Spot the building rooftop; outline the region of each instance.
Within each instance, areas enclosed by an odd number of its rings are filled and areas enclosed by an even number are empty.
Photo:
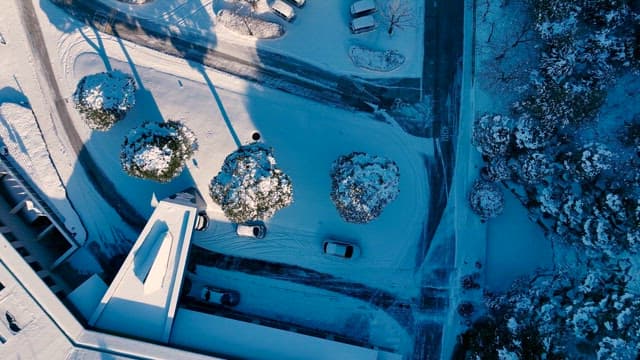
[[[193,229],[197,213],[197,208],[177,201],[160,201],[110,286],[89,321],[90,326],[118,334],[128,335],[164,343],[168,342],[181,286]]]

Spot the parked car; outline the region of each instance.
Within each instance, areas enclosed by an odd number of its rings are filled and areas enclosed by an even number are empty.
[[[243,237],[250,237],[260,239],[265,238],[267,230],[265,225],[261,222],[249,222],[251,223],[237,224],[236,231],[237,235]]]
[[[240,296],[238,292],[234,290],[228,290],[205,286],[201,292],[201,300],[208,303],[219,305],[232,307],[238,305],[240,301]]]
[[[298,7],[299,8],[303,7],[305,3],[305,0],[286,0],[290,3]]]
[[[351,20],[350,24],[350,28],[352,33],[357,34],[374,30],[376,27],[376,23],[372,15],[366,15],[368,16],[359,17]]]
[[[289,5],[285,3],[281,0],[276,0],[273,4],[271,8],[273,12],[277,15],[281,17],[285,20],[289,22],[293,21],[296,15],[294,9]]]
[[[359,17],[365,15],[369,15],[376,12],[376,6],[374,0],[360,0],[353,3],[350,8],[350,12],[353,17]]]
[[[324,254],[341,258],[349,259],[359,257],[360,250],[357,245],[344,242],[333,239],[330,239],[323,242],[322,248]]]
[[[194,230],[199,231],[206,231],[209,225],[209,219],[207,214],[205,211],[201,211],[197,213],[194,228]]]

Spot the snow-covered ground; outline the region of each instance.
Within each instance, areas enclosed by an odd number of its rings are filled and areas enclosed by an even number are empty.
[[[64,224],[69,230],[76,233],[76,240],[82,244],[86,239],[85,230],[75,210],[67,198],[66,190],[49,155],[48,150],[33,113],[26,101],[22,104],[15,104],[11,94],[5,95],[0,95],[0,131],[1,145],[6,149],[8,161],[30,179],[32,185],[43,195],[48,199],[53,208],[58,210],[58,214],[64,214],[63,218]],[[14,90],[5,90],[12,93],[19,99],[25,95]]]
[[[215,280],[215,286],[228,289],[235,289],[241,293],[241,300],[236,310],[246,314],[273,319],[306,327],[340,334],[347,337],[367,341],[372,345],[395,350],[402,354],[411,349],[411,336],[399,323],[386,312],[364,301],[325,290],[242,273],[198,266],[196,275],[191,275],[193,296],[198,297],[200,289]]]
[[[378,273],[374,279],[366,269],[410,270],[414,267],[415,250],[425,216],[428,188],[423,156],[428,156],[428,140],[413,137],[385,123],[375,121],[370,115],[349,112],[322,105],[216,73],[194,69],[185,62],[134,45],[124,44],[135,65],[135,75],[140,83],[136,106],[127,117],[106,133],[91,133],[78,117],[77,127],[86,139],[86,145],[119,189],[143,215],[151,214],[150,200],[153,193],[161,198],[194,184],[206,195],[209,183],[221,166],[225,157],[237,147],[236,140],[243,144],[250,143],[253,131],[260,131],[264,142],[273,148],[278,164],[293,179],[294,203],[269,220],[267,242],[249,242],[234,235],[232,226],[224,217],[221,210],[207,195],[208,211],[214,222],[208,231],[193,242],[210,249],[234,255],[284,262],[335,272],[350,279],[364,281],[375,286],[398,286],[380,279],[386,275]],[[330,199],[330,167],[338,156],[360,150],[396,161],[400,170],[400,193],[397,199],[388,205],[379,218],[366,225],[348,224],[341,219]],[[196,133],[200,148],[182,175],[167,185],[131,178],[121,171],[118,155],[121,139],[133,127],[149,117],[181,120]],[[66,85],[70,91],[83,75],[104,70],[101,60],[77,34],[66,36],[60,44],[67,76]],[[320,252],[321,241],[327,234],[356,240],[362,248],[362,257],[352,265],[327,260]],[[115,59],[125,59],[119,43],[110,37],[102,38],[112,68],[132,73],[130,64]],[[280,246],[286,247],[288,251],[273,251]],[[397,277],[410,281],[404,274]],[[211,89],[202,81],[210,81]]]
[[[377,120],[371,115],[345,111],[286,94],[205,69],[200,66],[107,36],[73,24],[74,30],[65,32],[49,22],[66,19],[67,14],[43,0],[37,10],[61,92],[69,101],[81,77],[111,68],[131,74],[137,83],[136,105],[126,117],[107,132],[92,132],[69,102],[68,109],[86,148],[114,184],[114,190],[123,195],[144,216],[150,215],[152,195],[161,198],[195,184],[204,195],[212,222],[207,232],[193,238],[195,244],[227,254],[297,265],[332,274],[337,277],[389,291],[406,300],[417,297],[419,290],[417,279],[413,278],[417,251],[426,219],[429,187],[425,161],[432,146],[429,140],[412,137],[397,127]],[[292,179],[294,202],[267,222],[268,236],[260,241],[237,238],[232,225],[208,196],[208,184],[220,168],[225,157],[240,145],[249,143],[255,130],[260,132],[262,141],[273,148],[278,164]],[[56,119],[48,89],[41,89],[35,66],[25,81],[25,92],[32,101],[55,165],[81,217],[86,224],[90,239],[108,244],[118,244],[118,237],[135,238],[122,221],[91,187],[79,166]],[[361,151],[391,159],[398,165],[400,176],[398,197],[387,205],[379,217],[367,224],[350,224],[341,219],[329,196],[331,189],[330,169],[334,159],[354,151]],[[145,120],[171,120],[183,121],[196,135],[200,147],[179,178],[166,185],[129,177],[122,171],[119,159],[120,146],[126,134]],[[398,325],[387,321],[388,315],[365,304],[360,304],[367,307],[372,339],[406,351],[408,339]],[[328,235],[356,242],[361,247],[361,257],[352,261],[331,260],[322,254],[321,243]],[[21,56],[12,57],[14,73],[20,78],[25,69],[16,60],[30,57],[24,39],[2,27],[1,31]],[[353,304],[336,309],[343,328],[357,300],[335,294],[339,301]],[[6,23],[20,30],[17,12],[11,1]],[[317,2],[302,9],[297,24],[303,24],[303,15],[323,3]],[[321,295],[308,293],[295,301],[321,301]],[[279,305],[279,293],[275,292],[264,302]],[[324,6],[331,4],[346,14],[347,7],[328,1]],[[268,306],[263,304],[254,311],[261,311]],[[272,312],[287,310],[273,306]],[[287,283],[288,290],[299,285]],[[291,36],[302,31],[289,31]],[[323,19],[322,15],[308,18]],[[206,281],[216,284],[214,278]]]
[[[373,15],[378,25],[375,31],[355,35],[350,32],[349,27],[350,16],[349,9],[351,2],[340,0],[307,1],[303,8],[295,8],[297,18],[291,23],[285,22],[270,11],[269,4],[273,1],[259,0],[254,16],[284,25],[285,35],[277,39],[259,40],[251,37],[238,35],[223,26],[218,26],[215,15],[219,10],[237,8],[241,2],[227,1],[197,0],[153,1],[144,5],[130,5],[117,0],[99,0],[104,3],[140,17],[165,25],[171,25],[174,32],[189,37],[203,37],[209,45],[235,53],[239,51],[253,53],[250,58],[256,57],[254,49],[263,49],[289,56],[308,62],[328,71],[344,74],[378,78],[385,77],[409,77],[418,78],[422,75],[424,2],[417,0],[403,0],[411,9],[411,25],[403,29],[396,29],[391,37],[387,34],[387,26],[382,15],[382,8],[386,1],[377,1],[378,11]],[[385,72],[372,71],[355,66],[348,56],[350,47],[355,45],[381,51],[396,50],[406,58],[405,63],[393,71]]]

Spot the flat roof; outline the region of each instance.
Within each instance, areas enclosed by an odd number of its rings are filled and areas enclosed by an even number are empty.
[[[197,210],[196,206],[172,201],[160,201],[132,248],[112,283],[88,323],[97,328],[119,334],[123,334],[165,343],[169,340],[172,325],[181,286]]]
[[[177,311],[170,343],[177,346],[241,358],[249,358],[257,360],[269,360],[273,359],[286,360],[333,360],[337,358],[355,360],[402,360],[402,355],[357,346],[270,327],[181,308]]]

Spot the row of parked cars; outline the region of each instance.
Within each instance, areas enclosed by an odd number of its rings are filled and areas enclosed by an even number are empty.
[[[350,28],[352,33],[356,34],[371,31],[377,27],[374,17],[371,15],[377,11],[375,1],[373,0],[360,0],[353,3],[350,8],[350,12],[352,19],[350,23]]]
[[[342,241],[333,238],[329,238],[323,242],[322,249],[324,254],[341,258],[348,259],[354,258],[358,256],[360,252],[359,248],[354,244]],[[260,239],[265,238],[267,230],[263,222],[251,222],[253,223],[237,224],[236,227],[236,234],[239,236]]]

